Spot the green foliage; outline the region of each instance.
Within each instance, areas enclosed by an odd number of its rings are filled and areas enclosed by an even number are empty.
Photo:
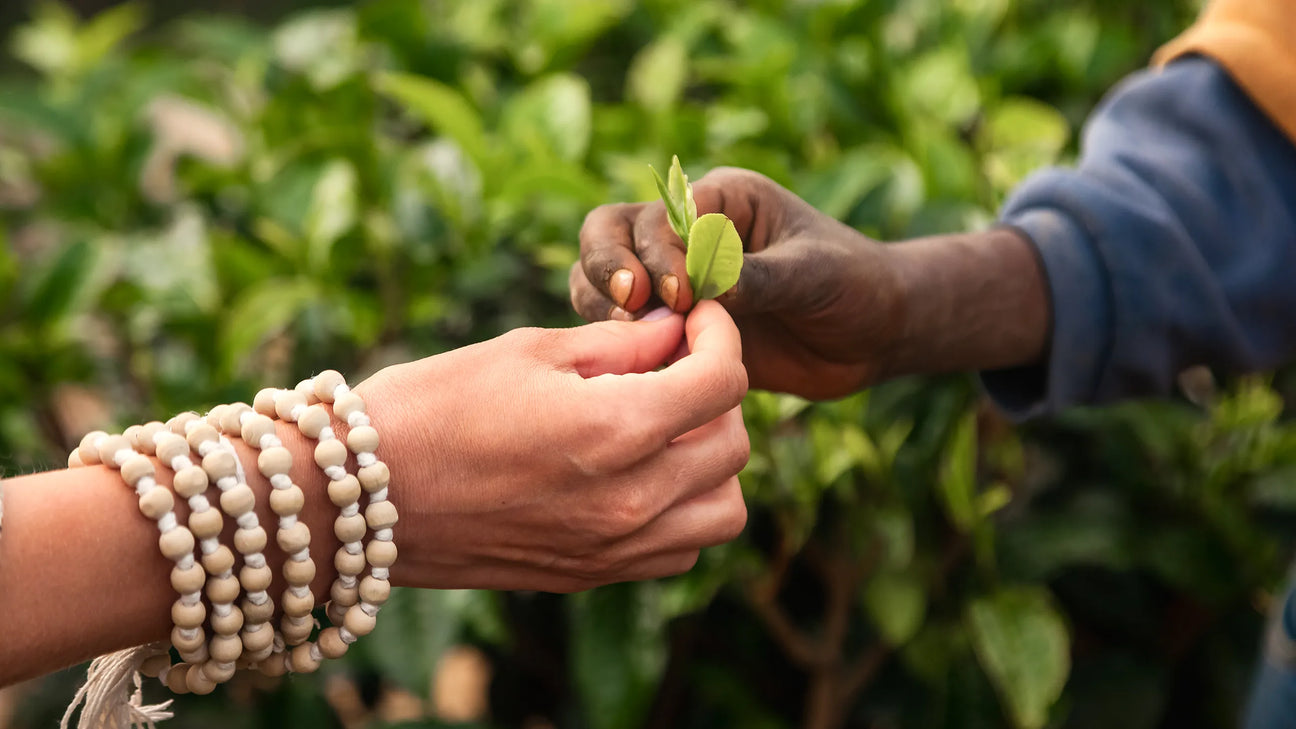
[[[135,4],[82,20],[52,2],[40,4],[7,45],[21,70],[0,81],[0,461],[7,473],[55,465],[82,432],[230,401],[330,366],[358,375],[528,325],[571,326],[566,284],[582,219],[594,205],[656,196],[643,166],[677,152],[701,170],[726,163],[762,171],[844,222],[883,240],[987,225],[1007,191],[1033,169],[1072,157],[1077,128],[1104,91],[1192,18],[1194,0],[1147,4],[1021,0],[837,0],[833,2],[690,0],[376,0],[297,15],[268,30],[225,17],[190,17],[152,28]],[[1296,505],[1296,431],[1283,413],[1290,380],[1197,381],[1188,399],[1073,412],[1027,429],[1011,428],[987,408],[966,377],[900,380],[833,403],[753,392],[743,405],[754,449],[742,479],[751,514],[748,531],[679,578],[574,596],[398,591],[375,633],[328,674],[181,700],[174,726],[316,726],[337,720],[336,682],[346,676],[377,723],[395,687],[426,699],[447,645],[475,644],[495,669],[488,725],[755,727],[1232,726],[1257,649],[1262,609],[1280,593]],[[19,725],[50,725],[73,690],[66,675],[26,692]]]

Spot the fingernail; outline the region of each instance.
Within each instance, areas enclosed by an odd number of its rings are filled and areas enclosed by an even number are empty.
[[[676,305],[678,296],[679,282],[678,278],[672,274],[668,274],[662,278],[660,288],[660,295],[666,306],[673,310]]]
[[[669,307],[663,306],[664,307],[659,307],[648,313],[641,318],[641,321],[657,321],[671,316],[674,312]]]
[[[620,307],[624,307],[631,293],[633,287],[634,279],[633,273],[626,269],[620,269],[613,274],[610,280],[609,287],[612,298]]]
[[[614,306],[609,309],[608,315],[608,319],[628,322],[633,321],[633,317],[630,313],[618,306]]]

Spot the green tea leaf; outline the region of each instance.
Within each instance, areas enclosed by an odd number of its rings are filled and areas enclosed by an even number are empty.
[[[696,300],[715,298],[729,290],[737,283],[743,262],[743,243],[733,223],[722,214],[712,213],[698,218],[691,228],[687,241],[686,268]]]
[[[881,572],[873,575],[865,586],[863,594],[863,605],[873,623],[886,641],[893,646],[902,646],[915,636],[923,624],[927,609],[926,588],[918,574],[911,570]]]
[[[480,114],[458,90],[432,79],[404,73],[385,72],[377,75],[375,85],[377,91],[393,99],[413,115],[456,143],[471,160],[481,169],[485,168],[488,155],[488,145]]]
[[[1060,696],[1068,676],[1071,662],[1067,627],[1053,605],[1049,593],[1039,588],[1015,588],[1001,591],[991,596],[974,600],[968,607],[967,622],[973,645],[979,660],[997,691],[1014,725],[1020,729],[1038,729],[1047,723],[1049,709]]]
[[[692,189],[676,154],[672,160],[672,165],[669,172],[669,179],[668,188],[673,205],[681,211],[682,225],[685,231],[691,232],[693,226],[697,219],[697,212]],[[688,235],[681,235],[683,239],[688,243]]]
[[[671,190],[670,186],[656,169],[650,165],[660,195],[666,207],[668,218],[672,228],[687,246],[690,227],[685,224],[685,215],[683,206],[679,203]]]

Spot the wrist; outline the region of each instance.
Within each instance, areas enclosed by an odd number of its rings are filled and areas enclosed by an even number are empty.
[[[934,236],[886,246],[899,292],[897,336],[887,365],[887,376],[992,369],[1026,365],[1039,361],[1046,352],[1051,312],[1044,272],[1032,244],[1020,232],[1005,227],[977,233]]]

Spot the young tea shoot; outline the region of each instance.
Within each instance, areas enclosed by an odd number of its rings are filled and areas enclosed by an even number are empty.
[[[666,209],[671,227],[680,237],[686,245],[686,269],[695,300],[715,298],[731,289],[738,281],[743,261],[743,244],[732,221],[722,214],[714,213],[699,217],[691,186],[681,167],[678,157],[674,155],[667,179],[650,166]]]

